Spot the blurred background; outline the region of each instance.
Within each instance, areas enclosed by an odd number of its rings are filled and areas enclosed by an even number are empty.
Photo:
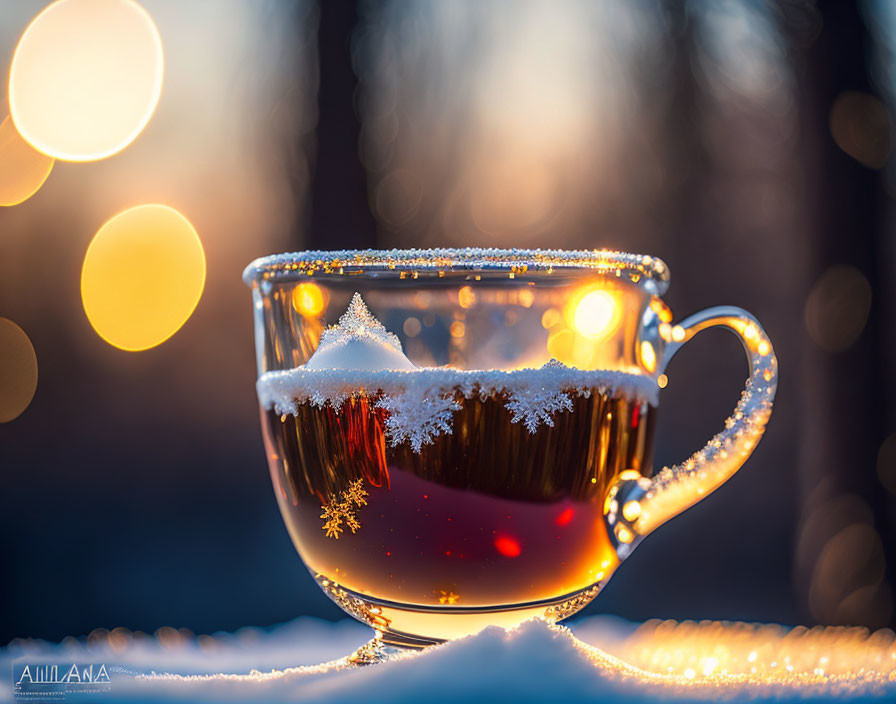
[[[761,319],[776,347],[781,373],[776,410],[765,438],[745,468],[711,497],[647,538],[585,613],[613,613],[628,618],[721,619],[881,627],[894,624],[896,569],[896,368],[893,352],[896,173],[890,161],[896,88],[896,4],[880,0],[852,3],[797,0],[435,2],[420,0],[285,2],[143,0],[164,48],[164,84],[152,118],[132,144],[109,158],[88,163],[55,162],[44,184],[26,201],[0,209],[0,315],[18,324],[32,342],[39,372],[37,392],[24,412],[0,426],[0,644],[18,636],[54,639],[122,625],[151,633],[166,625],[202,633],[283,622],[302,614],[341,619],[297,557],[274,502],[258,426],[250,297],[239,276],[249,260],[268,253],[309,248],[470,246],[612,248],[658,255],[673,271],[668,301],[678,319],[712,304],[742,305]],[[112,215],[142,203],[165,203],[189,218],[203,245],[207,268],[203,293],[192,315],[168,341],[140,352],[127,352],[106,343],[90,325],[79,290],[85,253],[95,233]],[[657,437],[657,463],[676,463],[716,431],[738,396],[747,370],[735,338],[712,330],[696,338],[669,366]],[[0,5],[0,61],[8,72],[20,36],[47,3],[23,0]],[[0,158],[0,180],[10,177],[11,161]]]

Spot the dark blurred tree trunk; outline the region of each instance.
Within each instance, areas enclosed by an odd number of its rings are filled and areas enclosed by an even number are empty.
[[[807,616],[821,622],[879,627],[892,623],[892,596],[883,570],[891,577],[894,560],[894,536],[885,514],[885,497],[875,473],[877,451],[886,434],[887,392],[884,383],[886,368],[883,343],[882,269],[887,265],[881,258],[883,187],[880,172],[867,168],[839,148],[833,139],[829,122],[834,101],[845,91],[871,92],[868,61],[872,53],[870,36],[861,13],[861,3],[833,1],[819,3],[823,30],[801,57],[802,66],[798,73],[805,172],[810,175],[808,203],[815,204],[812,217],[815,239],[808,255],[812,282],[833,265],[851,265],[862,271],[872,287],[872,307],[867,326],[854,345],[841,352],[827,352],[805,335],[801,380],[803,388],[799,472],[802,511],[798,536],[796,583]],[[885,536],[883,548],[868,527]]]
[[[357,82],[352,63],[351,38],[358,19],[356,3],[352,0],[325,0],[320,3],[320,18],[318,39],[319,53],[319,82],[316,162],[311,188],[311,224],[309,246],[313,249],[366,248],[376,245],[376,224],[368,206],[366,173],[358,157],[358,140],[360,128],[354,105],[354,95]]]

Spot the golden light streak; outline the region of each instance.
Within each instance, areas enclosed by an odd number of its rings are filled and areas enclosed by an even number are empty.
[[[645,623],[613,650],[613,654],[631,666],[642,669],[646,679],[663,676],[668,685],[686,684],[682,680],[692,680],[688,688],[707,687],[725,688],[730,691],[752,689],[756,697],[773,689],[786,688],[794,692],[808,690],[844,695],[843,687],[854,692],[868,686],[896,682],[896,650],[892,631],[886,629],[873,633],[863,628],[823,627],[786,629],[782,626],[740,623],[653,621]]]
[[[38,378],[38,370],[37,361],[33,346],[27,334],[16,323],[4,318],[0,318],[0,423],[12,421],[26,410],[35,394]]]
[[[6,117],[0,125],[0,206],[13,206],[25,201],[37,192],[48,177],[53,167],[54,159],[36,150],[22,138],[16,129],[10,117]]]
[[[82,300],[87,317],[98,335],[111,345],[130,351],[149,349],[167,340],[187,321],[198,303],[205,284],[206,264],[202,245],[192,224],[179,212],[165,205],[152,204],[138,206],[119,213],[104,224],[95,235],[85,256],[81,279]]]
[[[160,97],[163,73],[163,55],[161,39],[151,16],[133,0],[59,0],[43,10],[25,30],[15,50],[9,76],[9,102],[11,117],[23,138],[36,149],[57,159],[69,161],[91,161],[109,157],[129,145],[147,125]]]

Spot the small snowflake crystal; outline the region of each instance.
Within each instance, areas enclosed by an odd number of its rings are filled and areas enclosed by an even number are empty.
[[[359,507],[367,505],[366,497],[368,496],[368,492],[364,488],[363,483],[363,479],[359,478],[350,483],[348,488],[342,494],[343,502]]]
[[[324,520],[322,528],[325,532],[327,537],[338,539],[343,530],[342,524],[344,516],[344,509],[341,503],[335,501],[331,499],[329,502],[321,507],[323,512],[319,517]]]
[[[453,431],[451,423],[453,411],[460,410],[461,405],[450,396],[441,395],[430,389],[424,389],[393,396],[384,396],[377,402],[377,406],[387,411],[388,415],[385,421],[387,435],[393,447],[408,441],[415,452],[419,452],[423,445],[432,443],[435,437],[444,432],[449,434]]]
[[[515,388],[509,391],[509,398],[505,405],[512,414],[512,423],[522,422],[530,433],[534,433],[542,422],[549,426],[554,426],[553,414],[561,410],[573,411],[573,404],[568,390],[562,386],[547,383],[542,385],[534,383],[529,385]],[[565,366],[555,360],[552,360],[542,367],[552,369]]]

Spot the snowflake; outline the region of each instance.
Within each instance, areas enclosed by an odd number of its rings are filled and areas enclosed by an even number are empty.
[[[517,423],[522,421],[530,433],[534,433],[542,422],[551,427],[555,424],[552,417],[555,412],[563,410],[573,411],[573,404],[568,392],[562,389],[539,386],[531,386],[512,389],[509,393],[509,398],[504,405],[512,414],[512,422]]]
[[[352,481],[346,489],[341,492],[338,499],[334,494],[330,494],[327,504],[321,506],[323,512],[320,517],[324,522],[322,528],[326,533],[327,537],[338,539],[344,530],[343,523],[353,534],[362,526],[355,512],[362,506],[367,504],[366,498],[368,494],[363,485],[363,479],[359,478]]]
[[[345,515],[345,524],[351,531],[354,534],[361,526],[360,522],[356,516],[353,512],[347,512]]]
[[[368,493],[363,487],[363,480],[359,478],[350,483],[348,488],[342,492],[342,497],[343,503],[352,504],[359,507],[367,504],[366,498]]]
[[[342,525],[344,514],[344,507],[341,502],[331,500],[326,504],[321,506],[323,512],[320,517],[324,522],[322,528],[326,533],[327,537],[338,539],[343,530]]]
[[[460,598],[460,595],[455,593],[451,590],[439,590],[439,603],[445,605],[455,605]]]
[[[452,430],[452,414],[462,406],[450,396],[444,396],[427,389],[413,393],[409,391],[395,396],[384,396],[377,402],[377,406],[389,412],[385,424],[390,444],[394,447],[408,441],[415,452],[419,452],[423,445],[432,443],[435,437],[443,432],[450,434]]]

